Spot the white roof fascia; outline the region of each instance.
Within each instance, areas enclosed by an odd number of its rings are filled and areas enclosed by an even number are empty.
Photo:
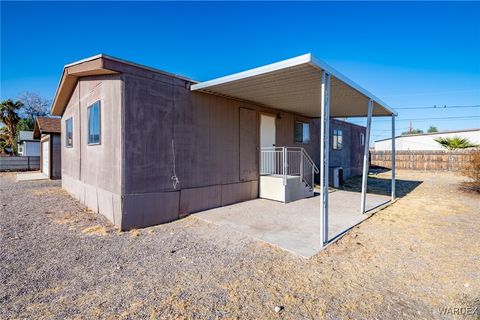
[[[75,65],[79,64],[100,58],[106,55],[101,54],[98,54],[90,57],[89,57],[64,65],[64,68],[70,67]]]
[[[245,71],[233,74],[215,79],[203,82],[201,82],[191,86],[191,91],[198,90],[212,86],[219,85],[226,83],[235,81],[250,77],[280,70],[285,68],[292,67],[310,62],[311,54],[306,54],[300,56],[278,62],[259,67]]]
[[[325,71],[336,78],[340,80],[351,87],[364,95],[375,102],[376,102],[386,109],[392,113],[392,115],[397,116],[397,112],[393,110],[390,106],[377,97],[367,90],[363,88],[359,85],[338,71],[321,60],[311,55],[311,64],[320,69]]]

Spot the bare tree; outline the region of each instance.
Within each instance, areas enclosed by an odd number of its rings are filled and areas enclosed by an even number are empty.
[[[35,117],[40,116],[44,116],[49,114],[49,108],[51,103],[50,99],[44,98],[36,93],[30,92],[27,91],[21,94],[18,99],[24,104],[21,110],[21,116],[24,118],[28,118],[35,122]]]

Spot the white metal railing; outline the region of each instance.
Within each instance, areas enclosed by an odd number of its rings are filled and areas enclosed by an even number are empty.
[[[261,147],[260,164],[260,175],[279,175],[283,176],[284,184],[285,186],[287,183],[287,176],[300,176],[307,186],[313,189],[314,183],[314,174],[320,172],[304,148],[298,147]]]

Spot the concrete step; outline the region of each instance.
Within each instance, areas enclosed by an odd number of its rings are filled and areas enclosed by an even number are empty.
[[[314,195],[313,189],[306,185],[304,181],[298,176],[287,176],[287,182],[284,186],[284,177],[281,175],[269,175],[267,176],[260,176],[260,197],[273,200],[284,202],[286,203],[310,197]]]

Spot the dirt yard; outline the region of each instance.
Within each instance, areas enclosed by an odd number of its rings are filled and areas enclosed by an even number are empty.
[[[352,230],[348,234],[319,254],[309,259],[304,259],[227,229],[203,222],[194,215],[174,223],[123,233],[112,227],[105,219],[87,210],[60,188],[60,183],[48,181],[15,182],[15,174],[1,174],[0,319],[23,318],[38,319],[107,318],[122,319],[155,318],[302,319],[337,319],[342,318],[373,319],[403,319],[464,318],[452,315],[454,308],[465,308],[460,313],[476,313],[465,318],[480,319],[480,197],[476,194],[463,193],[456,188],[463,178],[447,173],[430,173],[399,171],[398,175],[402,198]],[[379,179],[371,179],[373,190]],[[377,177],[389,177],[387,172]]]

